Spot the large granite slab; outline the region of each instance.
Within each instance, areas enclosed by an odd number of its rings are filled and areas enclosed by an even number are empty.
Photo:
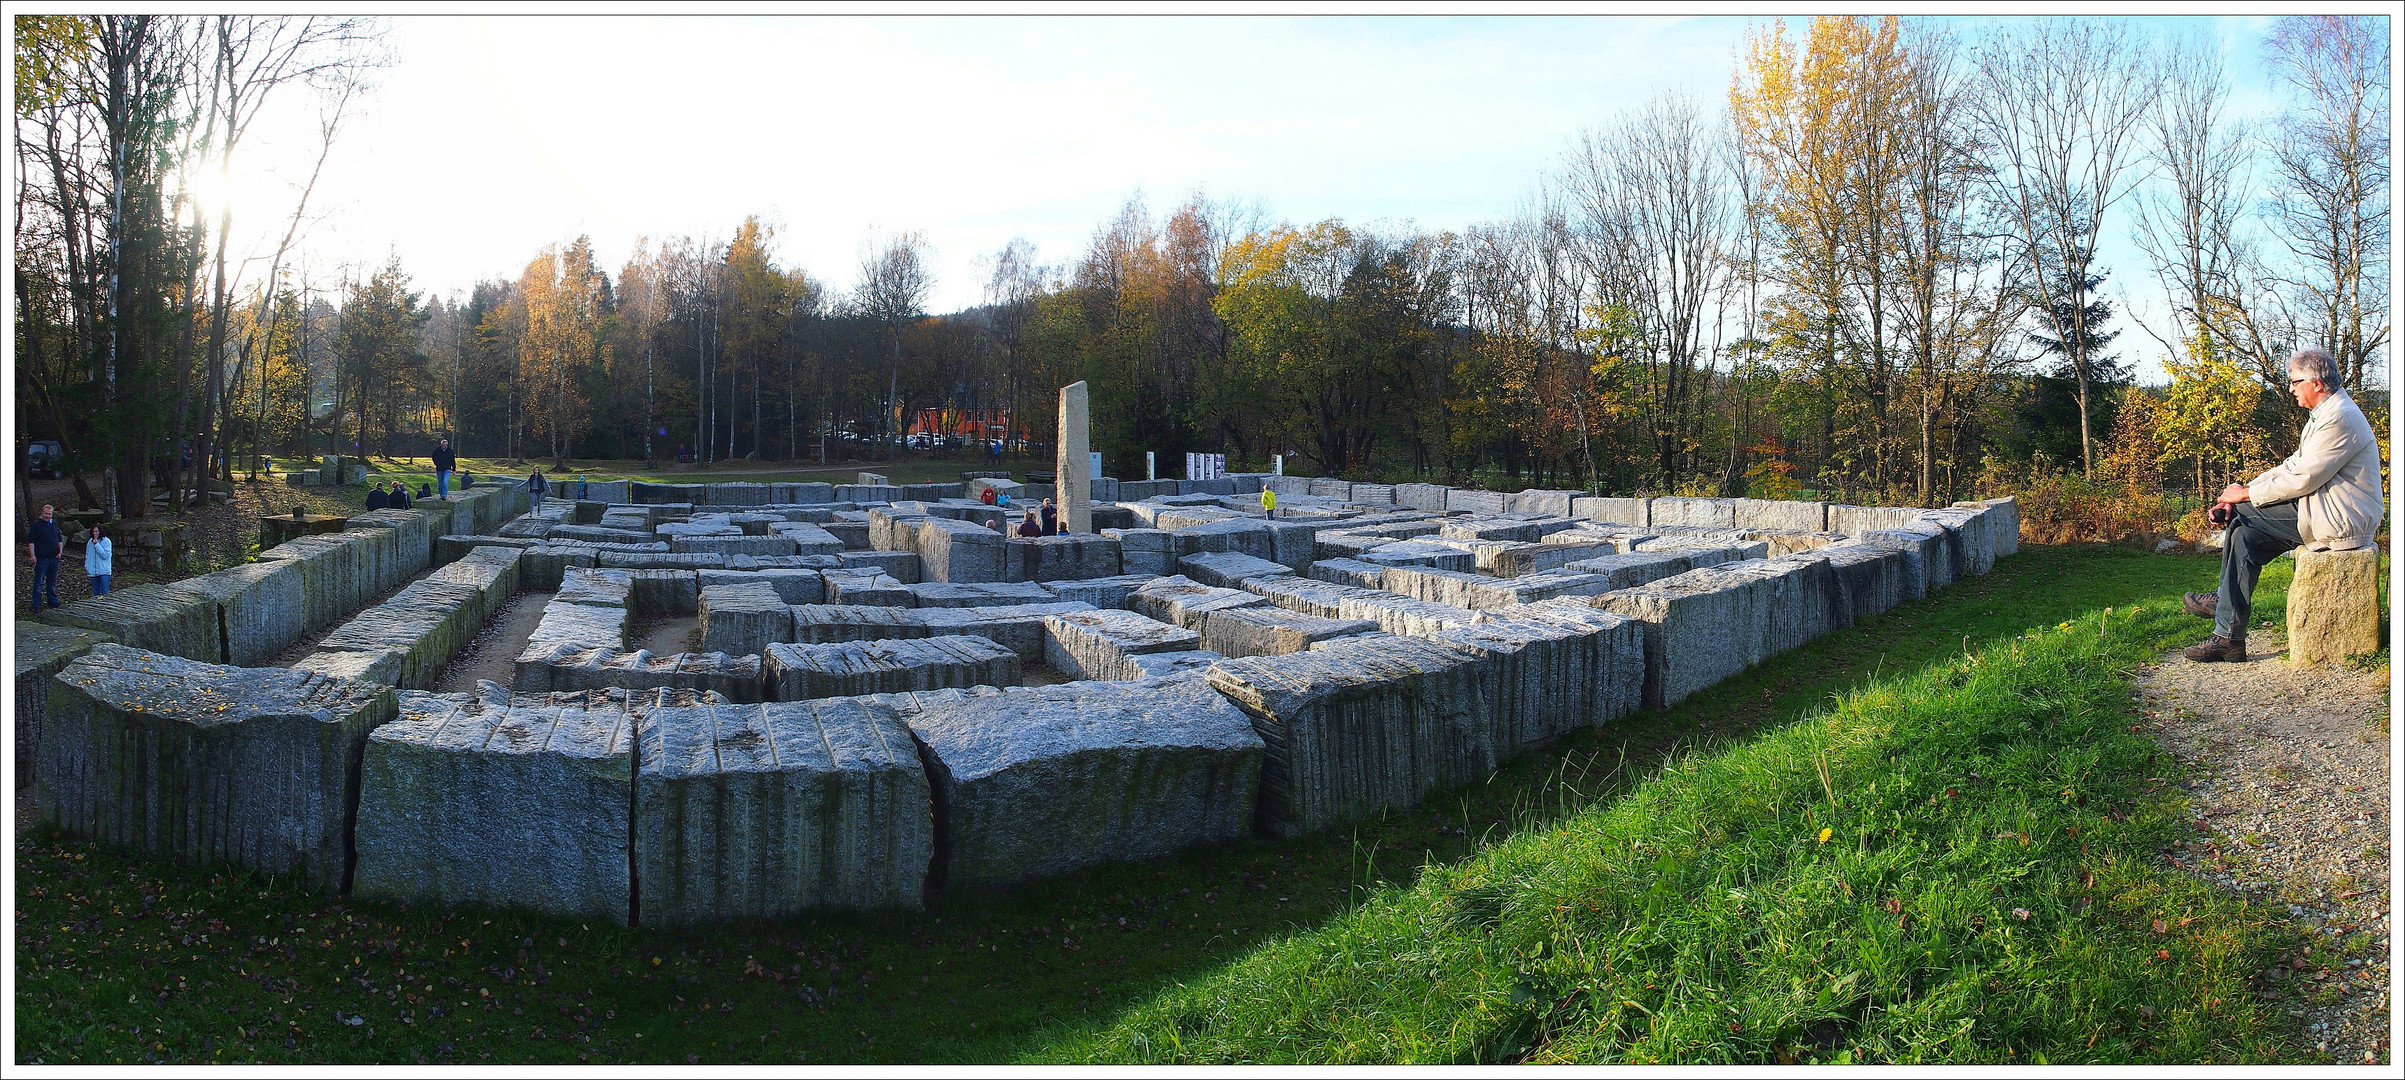
[[[1305,653],[1221,660],[1208,670],[1208,684],[1243,710],[1264,744],[1257,827],[1273,836],[1292,837],[1371,817],[1385,810],[1413,806],[1432,791],[1485,779],[1495,769],[1492,668],[1463,651],[1424,640],[1398,637],[1363,643],[1331,643]]]
[[[1200,647],[1201,635],[1195,631],[1152,619],[1129,610],[1102,609],[1049,616],[1045,622],[1046,635],[1045,662],[1068,678],[1107,681],[1131,681],[1145,676],[1130,658],[1144,654],[1192,651]]]
[[[36,618],[44,624],[93,632],[138,649],[213,663],[222,658],[222,642],[218,622],[219,604],[207,595],[152,585],[136,585],[44,610]],[[306,537],[291,544],[323,540],[319,537]]]
[[[1367,620],[1327,618],[1268,605],[1254,605],[1211,610],[1202,619],[1201,647],[1229,657],[1285,654],[1305,651],[1322,642],[1364,634],[1378,629],[1378,625]]]
[[[558,696],[540,705],[513,706],[507,692],[487,681],[476,694],[399,693],[398,718],[369,735],[361,770],[355,894],[405,903],[466,904],[529,910],[566,918],[631,923],[630,822],[634,777],[629,690]]]
[[[1178,562],[1179,573],[1203,584],[1224,588],[1238,588],[1244,580],[1260,577],[1291,576],[1294,570],[1284,564],[1233,551],[1206,551],[1181,557]]]
[[[740,919],[776,919],[818,909],[920,908],[936,835],[926,776],[910,734],[891,707],[871,699],[843,699],[662,708],[641,717],[633,818],[640,923],[655,926],[686,926]]]
[[[272,560],[245,564],[167,584],[165,591],[168,595],[204,597],[215,609],[219,647],[213,656],[192,658],[244,667],[259,666],[309,632],[306,580],[299,564],[288,560]]]
[[[945,819],[939,874],[947,887],[997,886],[1059,875],[1093,865],[1158,858],[1197,845],[1232,842],[1250,834],[1263,748],[1246,717],[1197,678],[1186,677],[1131,683],[1084,683],[1012,690],[993,696],[966,696],[910,714],[906,721],[924,749],[929,781]]]
[[[47,709],[51,678],[95,646],[112,640],[105,634],[75,628],[54,626],[20,619],[15,622],[15,675],[14,736],[16,775],[15,785],[20,791],[34,783],[39,772],[41,731]]]
[[[1720,568],[1702,568],[1628,589],[1602,594],[1592,601],[1595,607],[1632,618],[1643,625],[1646,665],[1644,697],[1647,706],[1663,710],[1755,663],[1762,655],[1770,617],[1764,602],[1768,582]]]
[[[740,655],[761,653],[772,643],[789,641],[793,634],[792,606],[767,582],[743,583],[703,587],[699,604],[703,651]]]
[[[770,699],[782,701],[977,686],[1009,686],[1018,683],[1021,663],[1017,653],[976,634],[938,637],[816,644],[768,644],[762,658]]]
[[[1010,538],[1005,545],[1003,580],[1030,583],[1114,577],[1122,574],[1121,541],[1106,536],[1091,534],[1061,534],[1030,538]]]
[[[1263,597],[1239,590],[1210,586],[1180,575],[1157,579],[1129,595],[1130,609],[1147,617],[1200,633],[1203,628],[1203,617],[1211,611],[1267,603]]]
[[[54,677],[41,743],[39,806],[42,817],[67,831],[187,864],[225,863],[271,873],[292,873],[320,892],[339,892],[348,886],[350,840],[358,766],[368,733],[396,714],[391,690],[290,669],[225,667],[107,643],[96,645]]]

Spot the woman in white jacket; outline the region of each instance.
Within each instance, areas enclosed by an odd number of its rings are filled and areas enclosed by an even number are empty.
[[[88,536],[85,557],[85,568],[95,597],[108,595],[113,572],[113,542],[103,534],[99,525],[93,525]]]

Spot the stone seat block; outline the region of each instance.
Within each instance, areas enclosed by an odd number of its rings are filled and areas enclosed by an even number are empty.
[[[1335,642],[1307,652],[1222,660],[1208,669],[1207,683],[1243,710],[1264,744],[1257,827],[1273,836],[1292,837],[1416,804],[1431,791],[1484,779],[1494,770],[1494,692],[1492,667],[1460,650],[1416,638],[1393,637],[1363,643]]]
[[[654,710],[640,719],[633,820],[640,921],[647,926],[687,926],[733,920],[784,918],[809,910],[919,909],[935,841],[927,780],[909,732],[891,707],[865,698],[741,705],[704,704]]]
[[[2296,550],[2295,575],[2286,601],[2289,661],[2301,665],[2376,653],[2382,644],[2379,596],[2379,549],[2368,548],[2345,551]]]
[[[1906,552],[1900,548],[1850,540],[1814,550],[1812,554],[1828,561],[1833,578],[1837,603],[1831,629],[1848,629],[1911,598],[1911,566]]]
[[[1159,858],[1193,846],[1238,841],[1251,833],[1263,745],[1244,715],[1196,677],[1125,683],[1077,683],[934,701],[906,719],[924,751],[929,781],[947,816],[939,873],[948,888],[996,886],[1055,876],[1093,865]]]
[[[631,922],[630,815],[633,797],[632,717],[622,690],[616,699],[572,697],[559,704],[512,707],[508,698],[401,692],[398,718],[370,734],[361,767],[355,894],[406,903],[467,904],[524,909],[567,918]]]
[[[1019,682],[1019,655],[986,638],[974,635],[951,636],[808,645],[785,643],[770,644],[763,653],[763,672],[773,700],[786,701],[976,686],[1010,686]]]
[[[664,551],[654,552],[633,552],[602,550],[597,554],[596,565],[605,568],[638,569],[667,569],[689,571],[724,568],[728,557],[718,554]]]
[[[1290,576],[1294,570],[1280,563],[1233,551],[1207,551],[1181,557],[1177,562],[1180,574],[1207,585],[1222,588],[1235,588],[1247,579],[1259,577]]]
[[[392,690],[291,669],[225,667],[102,642],[65,667],[53,680],[42,738],[37,797],[41,817],[70,833],[118,844],[185,864],[230,864],[270,873],[297,873],[312,889],[332,893],[347,887],[357,771],[368,733],[396,715]]]
[[[138,585],[42,611],[36,618],[44,624],[95,632],[140,649],[212,663],[221,659],[222,649],[218,624],[219,604],[209,596],[195,591],[173,590],[158,585]]]
[[[341,541],[339,533],[295,538],[261,552],[257,561],[288,561],[297,564],[302,575],[306,610],[305,621],[311,630],[327,626],[366,605],[380,594],[371,550]]]
[[[1734,574],[1756,576],[1769,584],[1762,596],[1765,610],[1763,647],[1755,662],[1790,651],[1838,628],[1843,602],[1837,594],[1838,585],[1828,560],[1812,553],[1726,564],[1720,568]]]

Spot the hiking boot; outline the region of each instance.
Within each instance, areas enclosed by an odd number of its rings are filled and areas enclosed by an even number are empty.
[[[2201,618],[2212,619],[2217,615],[2218,598],[2216,593],[2200,592],[2186,592],[2183,596],[2183,606],[2187,613]]]
[[[2198,645],[2183,650],[2183,655],[2193,661],[2201,663],[2218,662],[2242,662],[2247,659],[2244,637],[2226,638],[2219,635],[2214,635]]]

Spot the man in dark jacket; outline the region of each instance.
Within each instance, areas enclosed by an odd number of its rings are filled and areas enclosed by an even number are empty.
[[[61,607],[56,591],[56,582],[63,545],[63,536],[54,519],[55,507],[44,503],[29,530],[29,555],[34,567],[33,590],[33,611],[38,614],[42,609],[45,597],[50,607]]]
[[[456,468],[456,458],[447,439],[442,439],[432,454],[432,462],[436,472],[436,497],[447,499],[450,475]]]
[[[374,511],[389,508],[389,500],[383,488],[371,484],[364,506],[367,511]]]
[[[411,502],[410,495],[404,483],[398,480],[393,480],[391,486],[391,490],[387,497],[386,508],[395,509],[409,509]]]
[[[1041,514],[1043,535],[1059,535],[1059,529],[1058,511],[1052,499],[1048,498],[1041,503]]]

